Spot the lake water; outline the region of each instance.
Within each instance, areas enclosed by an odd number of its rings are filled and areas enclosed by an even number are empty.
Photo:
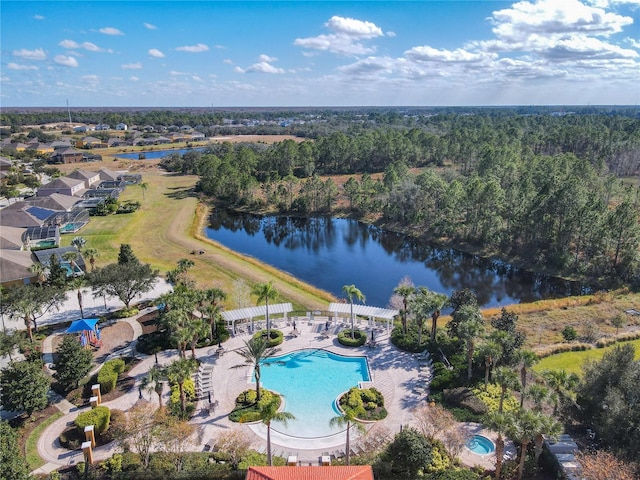
[[[171,149],[161,150],[147,151],[143,151],[128,153],[120,153],[113,155],[117,158],[138,160],[140,155],[144,153],[146,160],[155,159],[159,159],[164,157],[170,154],[176,153],[182,156],[186,153],[192,151],[197,151],[202,152],[207,148],[201,147],[196,148],[184,149]]]
[[[403,235],[390,232],[349,219],[276,217],[244,214],[217,209],[212,215],[206,233],[208,237],[238,252],[249,255],[342,298],[342,285],[353,284],[365,294],[367,305],[386,307],[395,287],[404,276],[410,277],[414,285],[426,286],[431,290],[450,295],[454,290],[468,288],[475,292],[481,306],[498,306],[549,298],[587,293],[589,289],[577,283],[526,271],[503,262],[485,259],[448,248],[437,248]]]

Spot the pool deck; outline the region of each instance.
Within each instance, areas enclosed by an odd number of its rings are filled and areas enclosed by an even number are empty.
[[[397,349],[389,342],[389,335],[384,327],[374,328],[376,347],[347,348],[339,344],[336,335],[342,327],[334,325],[328,330],[328,336],[323,335],[326,318],[316,317],[313,322],[302,318],[297,319],[298,336],[291,336],[293,328],[280,321],[274,327],[284,331],[285,339],[279,350],[283,354],[306,348],[323,349],[341,355],[367,357],[372,378],[371,385],[383,393],[388,414],[387,418],[369,425],[368,430],[376,429],[377,435],[391,439],[403,426],[416,425],[411,415],[414,408],[425,405],[428,385],[420,374],[421,364],[415,356]],[[200,451],[211,448],[222,434],[234,431],[242,432],[247,436],[251,447],[261,452],[266,450],[266,433],[262,425],[236,424],[227,418],[234,407],[236,395],[254,386],[250,382],[252,374],[251,367],[231,368],[243,364],[243,358],[235,352],[242,349],[251,336],[245,332],[233,337],[223,344],[224,353],[218,356],[217,345],[196,350],[197,359],[212,366],[212,400],[218,403],[214,411],[210,412],[207,394],[197,404],[196,413],[190,421],[198,426],[199,432],[190,449]],[[82,452],[69,451],[61,447],[58,441],[59,434],[88,406],[78,408],[57,397],[54,402],[65,415],[47,427],[38,441],[38,452],[47,464],[33,473],[47,473],[61,466],[82,461]],[[318,465],[322,455],[341,455],[345,448],[344,433],[317,439],[301,439],[277,434],[277,422],[272,427],[272,453],[285,458],[294,454],[301,465]],[[155,356],[138,355],[143,359],[128,374],[136,379],[135,387],[121,396],[103,404],[112,409],[127,410],[137,402],[141,392],[143,400],[157,405],[157,395],[137,388],[155,362]],[[496,455],[476,455],[464,448],[460,458],[467,465],[479,464],[487,468],[492,468]],[[94,461],[103,461],[117,451],[117,445],[109,444],[94,449]],[[158,363],[165,366],[177,358],[176,349],[158,353]],[[122,319],[138,329],[135,338],[142,332],[136,319]],[[358,433],[352,428],[351,447],[357,449]],[[169,392],[166,387],[162,402],[168,400]],[[495,438],[495,433],[481,431],[490,438]],[[363,322],[360,329],[370,328]],[[469,433],[479,433],[471,429]]]

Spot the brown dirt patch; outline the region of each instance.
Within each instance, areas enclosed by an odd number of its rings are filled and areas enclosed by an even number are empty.
[[[101,331],[102,347],[92,349],[95,362],[100,363],[110,354],[126,346],[129,342],[133,340],[133,329],[127,322],[118,322],[112,325],[99,328]],[[63,340],[64,335],[56,335],[53,339],[52,345],[55,361],[55,354]]]

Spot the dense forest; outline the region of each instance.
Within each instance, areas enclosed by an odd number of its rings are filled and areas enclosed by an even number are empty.
[[[350,128],[300,142],[289,140],[274,144],[222,144],[200,152],[169,156],[161,163],[166,169],[200,175],[199,191],[229,205],[306,215],[336,214],[338,194],[343,192],[349,200],[348,215],[376,220],[382,224],[444,243],[454,243],[512,260],[519,260],[532,268],[595,281],[604,286],[638,281],[640,192],[634,178],[640,173],[640,120],[622,116],[598,115],[507,115],[503,116],[442,114],[419,119],[421,125],[406,129],[397,125],[372,128],[370,123],[352,123]],[[350,175],[340,190],[332,175]]]

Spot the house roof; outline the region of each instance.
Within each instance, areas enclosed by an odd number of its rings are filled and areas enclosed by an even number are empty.
[[[30,251],[11,250],[2,250],[0,254],[0,283],[10,282],[27,278],[34,278],[36,275],[28,270],[34,262],[32,254]]]
[[[25,228],[8,226],[3,225],[0,231],[0,249],[15,250],[19,250],[23,247],[22,235],[26,230]]]
[[[67,178],[79,179],[86,180],[90,180],[99,177],[99,173],[85,170],[78,169],[66,175]]]
[[[8,226],[17,227],[41,226],[44,222],[26,210],[26,202],[17,202],[5,208],[0,211],[0,221],[3,229]]]
[[[6,166],[11,167],[13,164],[11,160],[5,157],[0,157],[0,166]]]
[[[51,226],[31,227],[24,229],[23,228],[22,239],[24,243],[28,238],[35,241],[40,240],[45,240],[59,237],[59,227],[55,225]]]
[[[42,189],[49,189],[68,188],[76,186],[80,184],[84,185],[84,181],[79,179],[71,178],[67,176],[65,177],[60,177],[40,187]]]
[[[76,197],[58,193],[54,193],[48,196],[34,197],[25,200],[26,205],[32,206],[36,206],[58,211],[68,211],[78,203],[79,199]]]
[[[44,265],[48,265],[52,255],[56,255],[58,259],[61,263],[65,261],[63,258],[64,254],[71,251],[76,252],[78,256],[75,261],[75,264],[83,270],[86,270],[86,266],[84,260],[79,252],[76,247],[72,246],[65,247],[61,247],[43,250],[38,250],[32,253],[36,256],[38,261]]]
[[[100,175],[100,179],[102,180],[109,181],[117,181],[122,173],[115,171],[107,169],[102,169],[97,173]]]
[[[372,466],[366,465],[364,466],[289,466],[277,467],[259,466],[249,467],[245,480],[374,480]]]
[[[53,155],[71,155],[82,154],[82,152],[81,151],[69,146],[69,147],[62,149],[57,149]]]

